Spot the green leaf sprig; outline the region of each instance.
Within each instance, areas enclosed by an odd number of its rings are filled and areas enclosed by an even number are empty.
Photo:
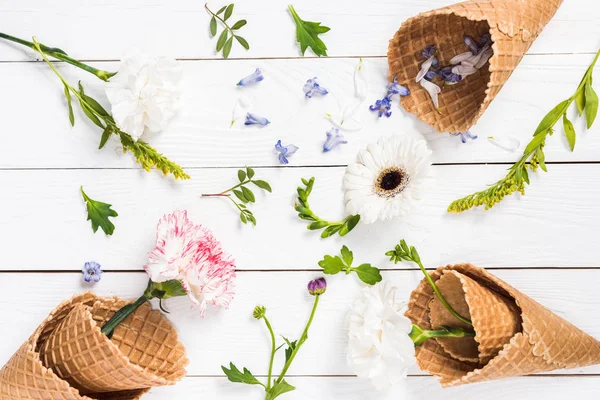
[[[272,189],[268,182],[261,180],[253,179],[255,175],[255,171],[251,167],[247,167],[244,169],[239,169],[237,175],[239,183],[230,188],[219,193],[209,194],[202,194],[202,197],[226,197],[233,203],[240,213],[240,219],[244,224],[251,223],[256,227],[256,219],[253,213],[248,209],[247,204],[256,202],[256,198],[252,190],[247,187],[250,183],[267,192],[271,193]],[[232,194],[241,202],[238,202],[230,195]]]
[[[319,261],[318,265],[322,268],[324,273],[330,275],[334,275],[343,271],[348,275],[353,272],[355,272],[361,281],[369,285],[373,285],[381,281],[382,277],[379,269],[367,263],[362,264],[357,267],[352,267],[353,259],[354,261],[353,254],[344,244],[340,252],[341,256],[335,256],[325,255],[323,260]]]
[[[253,312],[253,317],[258,320],[263,320],[269,332],[271,343],[271,348],[269,362],[268,375],[266,384],[258,380],[247,368],[243,368],[241,372],[231,361],[228,368],[222,365],[222,369],[229,381],[236,383],[240,383],[252,385],[259,385],[263,387],[265,391],[265,400],[272,400],[285,393],[295,390],[295,387],[288,383],[284,378],[292,363],[300,349],[308,338],[308,332],[314,318],[320,298],[322,294],[314,294],[314,301],[311,313],[302,334],[299,339],[295,341],[291,341],[287,338],[283,337],[284,343],[277,347],[275,336],[272,326],[266,314],[266,308],[263,306],[256,306]],[[281,372],[276,379],[273,375],[273,365],[276,352],[286,345],[285,352],[285,362]]]
[[[422,264],[419,254],[414,246],[408,246],[403,238],[394,249],[385,253],[386,256],[390,257],[390,260],[396,264],[403,261],[410,261],[417,264],[424,275],[427,281],[440,301],[451,314],[460,321],[464,323],[472,326],[472,323],[469,319],[462,316],[457,312],[453,308],[445,299],[437,287],[437,286]]]
[[[106,235],[112,235],[115,228],[114,224],[109,219],[109,217],[117,217],[118,213],[112,209],[113,205],[91,199],[84,191],[81,185],[80,191],[87,207],[88,216],[87,220],[91,221],[92,228],[94,233],[97,232],[99,226],[103,230]]]
[[[533,138],[526,147],[520,160],[511,166],[506,176],[484,190],[474,193],[452,202],[447,211],[459,213],[470,209],[474,207],[483,206],[488,210],[507,196],[517,191],[525,195],[525,184],[530,185],[528,170],[537,171],[538,165],[544,172],[548,172],[545,161],[544,147],[547,137],[554,133],[554,126],[562,119],[565,134],[571,151],[573,151],[576,143],[576,134],[572,123],[566,115],[570,105],[575,102],[579,116],[585,115],[588,130],[592,125],[598,112],[598,96],[592,86],[593,70],[600,54],[599,50],[592,63],[586,71],[575,93],[569,98],[561,102],[555,107],[542,119],[534,133]]]
[[[128,134],[119,129],[111,114],[103,108],[98,101],[85,94],[82,84],[79,82],[77,89],[70,85],[54,66],[44,51],[49,48],[41,44],[33,38],[32,47],[37,51],[52,70],[59,78],[63,84],[64,88],[64,93],[68,104],[69,120],[73,127],[75,121],[72,104],[72,95],[77,99],[85,115],[90,121],[103,130],[99,146],[99,150],[104,146],[111,135],[117,135],[120,140],[124,152],[128,151],[132,152],[136,160],[146,171],[150,171],[153,167],[159,170],[165,175],[172,174],[175,179],[189,179],[190,177],[180,166],[159,153],[152,147],[146,143],[140,140],[136,141]],[[101,71],[97,70],[94,74],[104,80],[102,77],[106,71]],[[115,74],[107,73],[109,77]],[[52,54],[56,54],[56,48]],[[89,71],[89,69],[78,66]]]
[[[342,237],[349,233],[358,223],[360,219],[360,215],[348,215],[343,221],[337,222],[332,222],[319,218],[311,209],[308,202],[308,198],[312,191],[315,180],[314,176],[308,180],[302,178],[302,182],[305,186],[304,188],[300,187],[297,188],[298,195],[297,200],[293,206],[298,213],[299,218],[313,222],[308,225],[307,229],[312,230],[317,230],[326,228],[321,235],[322,238],[327,238],[337,233]]]
[[[217,40],[216,49],[217,52],[222,52],[224,59],[229,57],[233,44],[233,40],[236,39],[247,51],[250,48],[249,43],[235,32],[247,24],[246,19],[239,20],[231,26],[226,22],[232,15],[234,7],[233,3],[222,7],[215,13],[209,9],[207,4],[205,4],[205,8],[211,16],[209,27],[211,36],[214,37],[217,35],[218,27],[217,21],[219,21],[224,28]]]
[[[302,55],[304,56],[307,48],[310,47],[317,56],[327,56],[327,48],[323,41],[317,36],[319,35],[328,32],[331,28],[321,25],[321,22],[311,22],[302,20],[295,10],[293,5],[288,5],[288,8],[296,25],[296,37],[297,41],[300,45]]]

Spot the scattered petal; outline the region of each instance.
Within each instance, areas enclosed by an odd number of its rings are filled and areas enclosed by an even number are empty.
[[[429,94],[431,98],[436,109],[439,111],[439,104],[438,95],[441,91],[441,88],[437,85],[436,84],[425,79],[420,80],[420,84]]]
[[[483,51],[480,59],[475,66],[478,70],[479,69],[489,61],[489,60],[493,55],[493,49],[489,48],[488,49]]]
[[[237,84],[239,86],[246,86],[250,85],[255,84],[263,80],[264,78],[260,69],[258,68],[257,68],[254,73],[251,74],[241,79]]]
[[[323,146],[323,152],[327,152],[331,150],[341,144],[346,144],[347,142],[342,134],[339,133],[339,129],[335,128],[331,128],[326,134],[327,138]]]
[[[479,70],[473,66],[469,65],[466,65],[460,64],[455,66],[452,69],[452,73],[459,75],[463,78],[464,78],[477,72]]]
[[[265,126],[269,124],[270,122],[269,120],[263,117],[258,116],[249,112],[246,115],[246,120],[244,124],[248,126],[251,125],[256,125]]]
[[[372,111],[374,111],[378,112],[378,116],[381,117],[384,115],[389,118],[392,114],[391,109],[391,99],[387,97],[386,97],[381,100],[377,100],[374,105],[372,105],[368,108]]]
[[[409,95],[410,93],[409,89],[399,84],[397,80],[397,77],[395,77],[393,82],[392,83],[388,83],[387,88],[387,95],[386,97],[391,99],[392,96],[397,94],[403,97]],[[434,71],[429,71],[432,72]]]
[[[448,84],[455,84],[461,81],[462,77],[459,75],[452,72],[452,67],[445,67],[440,70],[440,75],[442,79],[443,80]]]
[[[431,70],[427,72],[424,78],[425,79],[430,81],[434,79],[435,79],[438,74],[437,71],[436,71]]]
[[[473,55],[474,54],[469,51],[460,54],[452,58],[450,61],[451,64],[454,65],[460,64],[461,62],[468,59],[473,56]]]
[[[93,261],[85,263],[82,269],[83,279],[86,282],[92,282],[96,283],[100,281],[103,272],[101,268],[101,265]]]
[[[438,60],[436,56],[437,51],[436,47],[432,45],[427,45],[424,49],[421,54],[423,58],[432,59],[432,66],[437,69],[438,64]]]
[[[478,136],[476,135],[471,134],[468,130],[464,132],[450,133],[451,136],[460,136],[461,138],[462,143],[466,143],[468,139],[474,140],[478,138]]]
[[[433,64],[434,58],[432,57],[427,60],[422,64],[421,69],[417,75],[415,80],[416,82],[420,82],[425,76]]]
[[[244,118],[251,109],[251,102],[248,98],[244,97],[240,97],[235,104],[233,110],[232,114],[232,118],[230,126],[233,126],[235,122],[242,118]]]
[[[480,48],[479,43],[475,41],[471,36],[465,35],[464,37],[464,41],[467,46],[472,54],[474,55],[479,53],[481,49]]]
[[[278,141],[275,146],[275,150],[279,153],[278,157],[281,164],[286,165],[289,163],[287,157],[295,153],[298,149],[298,147],[292,144],[290,144],[286,146],[282,145],[281,140],[278,140]]]
[[[488,136],[488,140],[493,144],[498,147],[508,151],[513,152],[518,149],[520,145],[520,141],[514,137],[509,135],[497,137],[493,136]]]
[[[312,78],[314,79],[308,79],[304,85],[303,90],[307,98],[311,98],[316,94],[320,95],[324,95],[328,94],[328,91],[317,82],[317,77]]]
[[[368,87],[364,72],[363,63],[362,58],[361,58],[355,70],[354,75],[354,82],[355,96],[361,100],[365,100],[367,96]]]

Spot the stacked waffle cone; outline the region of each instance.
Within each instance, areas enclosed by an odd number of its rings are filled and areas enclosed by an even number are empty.
[[[430,274],[445,299],[459,314],[471,320],[476,336],[457,339],[430,339],[416,349],[417,362],[421,369],[439,377],[442,385],[446,387],[567,368],[582,367],[600,363],[600,342],[585,333],[485,270],[468,264],[459,264],[439,268]],[[450,314],[437,299],[427,281],[423,279],[411,295],[406,315],[415,324],[425,329],[434,329],[444,326],[467,328],[468,327]]]
[[[437,131],[454,133],[466,131],[476,123],[508,79],[526,52],[558,9],[563,0],[473,0],[422,13],[405,21],[390,42],[388,53],[389,79],[396,77],[399,83],[409,88],[411,95],[402,98],[401,104],[408,111],[417,115],[419,119],[433,126]],[[436,45],[440,66],[448,65],[451,58],[468,50],[463,39],[464,34],[476,38],[487,33],[491,34],[493,54],[488,63],[476,73],[467,77],[457,84],[443,87],[439,97],[440,111],[436,110],[427,92],[415,80],[423,60],[421,53],[427,45]]]
[[[74,297],[58,306],[46,319],[0,371],[0,400],[89,400],[94,399],[129,400],[138,399],[153,386],[171,385],[184,376],[187,363],[185,349],[178,339],[175,329],[160,312],[152,310],[147,302],[116,327],[111,340],[100,331],[100,327],[118,310],[128,303],[117,298],[100,298],[88,292]]]

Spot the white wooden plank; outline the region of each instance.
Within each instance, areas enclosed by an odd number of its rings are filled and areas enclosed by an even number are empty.
[[[187,209],[192,219],[211,228],[227,250],[234,254],[239,269],[298,269],[317,268],[316,262],[326,254],[337,254],[342,244],[348,245],[362,262],[371,262],[383,268],[394,267],[383,254],[403,238],[417,246],[426,265],[432,267],[449,263],[468,261],[479,265],[504,267],[555,266],[577,267],[598,266],[597,245],[594,239],[600,219],[600,210],[595,199],[600,198],[600,187],[597,183],[600,165],[551,165],[548,173],[531,174],[532,184],[526,196],[514,195],[487,212],[479,208],[459,215],[446,213],[446,208],[452,200],[482,189],[505,174],[505,166],[434,166],[436,177],[430,191],[410,216],[389,223],[359,224],[348,236],[320,239],[319,233],[306,230],[307,223],[298,218],[292,204],[302,177],[317,176],[311,202],[316,212],[325,218],[333,220],[343,217],[343,168],[282,168],[257,170],[257,177],[269,181],[274,188],[274,194],[257,193],[258,203],[251,207],[258,221],[257,228],[242,225],[234,207],[225,199],[199,197],[203,193],[216,193],[237,183],[236,169],[209,169],[191,170],[192,180],[183,182],[174,182],[157,173],[127,170],[0,171],[0,186],[4,194],[2,200],[4,212],[0,216],[0,242],[6,245],[0,265],[0,270],[78,270],[85,261],[95,259],[107,269],[136,270],[145,262],[147,252],[153,248],[157,221],[165,214],[177,209]],[[113,237],[106,236],[100,231],[93,235],[79,190],[81,184],[93,199],[111,203],[120,215],[114,221],[116,228]]]
[[[350,377],[295,377],[288,379],[297,389],[280,397],[286,400],[328,400],[333,399],[394,400],[398,399],[415,400],[428,400],[434,398],[484,398],[488,400],[530,400],[542,395],[545,400],[559,400],[572,397],[575,392],[580,397],[594,398],[598,393],[600,377],[535,377],[521,377],[444,389],[431,377],[409,377],[405,388],[395,387],[386,392],[377,392],[366,382]],[[201,398],[225,400],[264,400],[262,388],[228,382],[225,378],[205,378],[191,377],[184,379],[174,387],[155,388],[144,398],[156,400],[202,397]]]
[[[216,41],[208,36],[209,17],[203,8],[204,2],[193,0],[173,0],[166,2],[149,2],[142,0],[95,0],[82,3],[76,0],[66,0],[52,3],[42,0],[4,0],[1,5],[1,25],[4,32],[26,38],[36,35],[42,42],[63,48],[76,58],[93,59],[118,59],[124,51],[133,46],[178,58],[195,58],[218,57],[214,52]],[[373,2],[334,0],[324,2],[316,0],[302,0],[293,3],[302,18],[311,21],[319,21],[332,28],[323,38],[331,56],[386,56],[388,42],[404,20],[421,12],[455,3],[455,0],[400,1],[388,0]],[[245,18],[249,23],[239,32],[250,41],[251,50],[247,52],[239,46],[235,45],[231,57],[297,57],[301,54],[295,42],[295,27],[284,3],[276,0],[244,1],[236,2],[235,18]],[[563,4],[531,49],[531,53],[565,53],[596,52],[598,45],[596,38],[600,35],[600,11],[593,0],[568,0]],[[21,51],[3,45],[0,60],[22,60],[30,58]],[[226,2],[208,2],[215,10]]]
[[[465,145],[456,137],[438,133],[403,110],[395,106],[391,119],[378,119],[376,114],[368,111],[368,105],[383,95],[387,78],[387,65],[384,59],[364,59],[365,74],[369,82],[369,99],[360,109],[359,117],[364,125],[362,131],[346,133],[348,144],[324,154],[321,148],[331,124],[325,117],[326,112],[335,112],[354,92],[352,75],[359,60],[352,59],[271,60],[226,62],[217,61],[185,62],[185,91],[180,112],[165,132],[147,138],[155,147],[175,161],[186,167],[258,165],[278,165],[272,149],[278,139],[295,144],[301,148],[292,160],[292,165],[344,165],[354,160],[357,152],[381,135],[403,133],[419,136],[424,133],[437,163],[514,162],[530,140],[540,119],[560,101],[571,96],[592,58],[588,55],[573,56],[527,56],[473,130],[480,138]],[[76,110],[76,128],[69,127],[67,108],[59,82],[47,66],[40,63],[14,64],[0,64],[0,100],[3,110],[3,133],[0,137],[0,168],[93,168],[136,167],[131,156],[122,154],[115,138],[102,150],[97,150],[101,132]],[[578,135],[576,151],[570,152],[560,126],[545,148],[548,161],[598,161],[600,152],[600,124],[587,131],[582,122],[575,125]],[[237,98],[242,95],[253,98],[255,112],[271,119],[271,125],[262,129],[244,127],[242,122],[230,129],[232,110]],[[103,82],[72,68],[61,68],[72,83],[82,77],[90,93],[94,93],[106,104]],[[306,99],[301,90],[306,79],[317,75],[331,93],[323,98]],[[240,88],[234,84],[251,71],[260,66],[267,78],[256,87]],[[490,143],[487,136],[503,137],[511,136],[521,140],[521,148],[516,152],[509,152]],[[109,70],[115,63],[105,63]]]
[[[191,310],[187,298],[170,299],[165,304],[170,313],[168,317],[175,325],[186,348],[190,362],[187,371],[190,376],[222,376],[220,366],[232,361],[240,367],[245,366],[258,375],[267,375],[270,341],[264,324],[252,318],[252,309],[259,304],[265,305],[271,322],[277,335],[295,338],[302,332],[313,302],[306,290],[306,282],[320,275],[315,272],[240,272],[238,276],[236,297],[229,310],[210,310],[205,319],[201,319],[197,311]],[[0,273],[5,295],[0,298],[0,307],[3,311],[3,321],[9,321],[12,328],[11,335],[3,335],[3,344],[0,349],[1,366],[56,305],[73,294],[90,288],[102,295],[118,295],[124,298],[137,298],[143,291],[147,282],[145,273],[108,273],[94,287],[83,283],[80,273],[50,273],[46,274],[12,273]],[[328,278],[328,289],[322,298],[309,334],[310,338],[298,354],[290,370],[290,375],[353,375],[345,360],[347,341],[346,316],[362,285],[354,276],[339,275]],[[534,299],[595,337],[600,338],[600,320],[594,317],[600,304],[596,290],[600,277],[600,270],[528,270],[498,270],[493,272]],[[421,271],[386,271],[383,277],[398,287],[398,301],[405,301],[422,277]],[[600,366],[552,372],[552,374],[600,374]],[[280,370],[283,354],[276,358],[275,372]],[[409,371],[411,375],[424,375],[416,366]]]

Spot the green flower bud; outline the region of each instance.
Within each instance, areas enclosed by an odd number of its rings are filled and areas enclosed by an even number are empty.
[[[263,319],[266,313],[266,307],[264,306],[259,306],[261,305],[257,306],[256,306],[253,311],[253,317],[258,320]]]

